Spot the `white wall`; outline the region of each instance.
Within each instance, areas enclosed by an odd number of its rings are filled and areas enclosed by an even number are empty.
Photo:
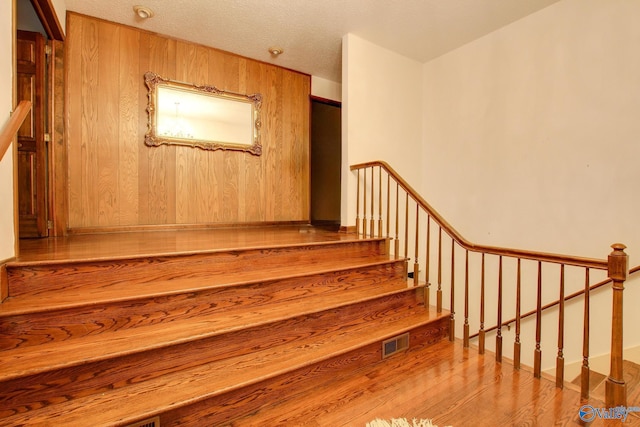
[[[607,254],[611,243],[622,241],[628,245],[636,263],[640,263],[640,228],[637,223],[640,201],[638,197],[640,146],[640,57],[637,53],[640,31],[636,18],[640,13],[640,1],[564,0],[425,65],[425,166],[423,180],[427,195],[466,236],[483,243],[576,254],[601,258]],[[441,184],[444,176],[448,176],[446,187]]]
[[[620,241],[627,245],[632,265],[640,264],[639,188],[640,178],[640,56],[637,52],[640,44],[640,2],[627,0],[613,2],[602,0],[564,0],[424,65],[424,140],[422,185],[424,197],[467,238],[478,243],[603,258],[610,252],[609,244]],[[640,280],[635,279],[626,289],[625,345],[639,345],[638,314],[633,311],[634,304],[640,297]],[[592,355],[608,351],[608,336],[592,340]],[[596,313],[610,311],[611,299],[608,293],[605,299],[592,302]],[[591,321],[594,329],[610,322],[610,318]],[[554,354],[553,338],[543,353]],[[557,289],[557,284],[544,285],[546,289]],[[570,319],[581,316],[579,309]],[[552,330],[553,324],[542,325]]]
[[[65,0],[52,0],[52,3],[56,13],[58,19],[64,32],[66,32],[66,13],[67,9]]]
[[[375,160],[385,160],[403,176],[416,189],[420,189],[421,142],[422,136],[422,64],[380,47],[352,34],[347,34],[343,39],[342,116],[343,129],[341,221],[342,225],[355,225],[355,199],[352,195],[356,192],[355,174],[349,170],[349,165]]]
[[[640,264],[640,227],[635,223],[640,209],[640,198],[635,197],[640,179],[640,145],[637,140],[640,135],[640,57],[636,54],[640,33],[634,17],[640,16],[640,1],[564,0],[432,61],[422,65],[349,34],[343,40],[343,178],[342,225],[355,223],[355,178],[348,165],[376,159],[386,160],[469,240],[484,244],[605,258],[613,242],[626,242],[632,265]],[[591,355],[595,356],[609,352],[611,292],[599,291],[593,295]],[[581,358],[582,301],[567,305],[566,360],[570,362]],[[640,345],[640,330],[634,326],[640,321],[631,308],[640,297],[640,278],[629,282],[625,294],[625,347]],[[543,320],[543,368],[553,367],[556,350],[557,313],[551,313]],[[514,316],[514,264],[505,259],[504,319]],[[558,269],[546,268],[543,280],[544,303],[557,299]],[[527,311],[535,302],[535,266],[527,264],[523,280]],[[583,287],[584,272],[567,269],[567,294]],[[496,300],[492,289],[487,302],[487,327],[494,324]],[[505,356],[510,357],[515,330],[504,329]],[[522,338],[532,344],[534,321],[524,323]],[[477,323],[478,290],[472,290],[472,315]],[[532,349],[524,344],[523,363],[532,365]],[[461,335],[462,320],[458,306],[457,335]],[[592,284],[603,277],[595,271],[591,273]],[[472,267],[477,269],[478,259],[472,258]],[[464,271],[457,271],[456,278],[464,277]]]
[[[334,101],[340,102],[342,99],[342,84],[335,82],[316,76],[311,76],[311,95],[314,96]]]
[[[13,83],[13,21],[13,1],[2,1],[0,5],[0,50],[1,54],[0,59],[0,104],[0,126],[4,126],[8,120],[12,109],[13,95],[12,87]],[[3,200],[0,204],[0,262],[15,256],[15,247],[13,199],[13,148],[11,146],[0,163],[0,200]]]

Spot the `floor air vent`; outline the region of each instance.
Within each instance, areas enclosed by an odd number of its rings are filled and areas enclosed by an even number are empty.
[[[409,333],[406,333],[387,340],[382,343],[382,349],[383,359],[390,356],[409,347]]]
[[[125,426],[127,427],[160,427],[160,418],[158,417],[148,419],[144,420]]]

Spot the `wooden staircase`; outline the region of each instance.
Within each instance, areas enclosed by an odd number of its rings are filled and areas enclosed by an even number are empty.
[[[247,415],[276,400],[281,401],[312,390],[317,383],[381,360],[384,342],[408,332],[410,348],[430,345],[449,335],[449,315],[424,306],[424,288],[407,282],[406,260],[389,257],[387,239],[336,238],[327,232],[327,239],[278,242],[175,253],[56,259],[35,262],[19,261],[6,265],[9,298],[0,305],[0,425],[130,426],[143,421],[149,426],[196,425],[219,425]]]

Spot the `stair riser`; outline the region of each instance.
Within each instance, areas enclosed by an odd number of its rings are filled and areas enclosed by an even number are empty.
[[[0,384],[0,420],[12,414],[38,408],[77,397],[106,391],[203,364],[271,348],[277,345],[320,335],[324,333],[340,334],[346,327],[357,325],[369,325],[373,322],[385,322],[405,317],[417,310],[425,310],[416,299],[414,288],[401,293],[323,312],[298,317],[288,320],[183,344],[171,346],[130,355],[10,380]],[[82,361],[83,357],[80,351],[77,358]]]
[[[192,405],[180,408],[160,415],[160,424],[164,427],[180,426],[184,427],[208,425],[214,426],[232,425],[233,420],[246,416],[258,410],[262,406],[293,399],[305,392],[316,388],[318,384],[339,377],[341,373],[349,372],[362,367],[380,362],[382,357],[381,342],[377,342],[304,368],[218,396],[201,401]],[[448,319],[443,318],[431,324],[410,331],[410,351],[430,346],[444,339],[449,335],[449,324]]]
[[[244,285],[230,286],[165,296],[89,305],[65,310],[39,312],[23,315],[0,317],[0,350],[30,346],[150,325],[208,316],[222,315],[231,316],[248,309],[258,309],[274,303],[293,302],[300,298],[322,297],[350,290],[369,288],[391,281],[405,283],[403,261],[396,261],[364,268]]]
[[[144,284],[187,277],[198,278],[210,277],[220,273],[245,272],[249,266],[252,270],[273,268],[314,262],[325,259],[335,259],[346,255],[365,259],[369,256],[385,254],[386,246],[384,241],[360,241],[356,242],[338,242],[330,244],[266,249],[243,250],[175,256],[166,256],[119,260],[53,264],[33,266],[12,265],[7,268],[7,279],[10,297],[28,294],[37,295],[46,293],[86,291],[93,288],[104,288],[112,284],[126,283],[130,285]]]

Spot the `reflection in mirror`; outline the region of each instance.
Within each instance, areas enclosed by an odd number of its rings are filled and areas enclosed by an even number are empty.
[[[150,146],[156,146],[164,144],[183,145],[209,150],[221,149],[246,151],[256,155],[261,155],[260,132],[260,118],[261,94],[244,95],[220,90],[212,86],[197,86],[165,79],[151,72],[146,72],[145,81],[149,90],[149,102],[148,106],[149,120],[145,143]]]

